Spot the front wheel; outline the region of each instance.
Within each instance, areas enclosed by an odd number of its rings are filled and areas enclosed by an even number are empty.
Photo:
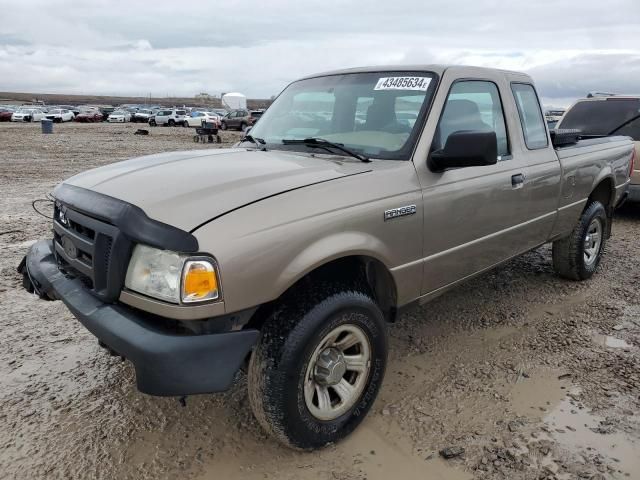
[[[342,439],[354,430],[364,418],[375,400],[383,379],[386,365],[388,346],[386,322],[380,309],[369,294],[349,289],[341,290],[328,286],[305,294],[300,292],[278,306],[263,326],[261,339],[251,358],[248,375],[249,399],[254,414],[264,428],[287,446],[303,449],[318,448]]]
[[[189,121],[184,120],[186,121],[183,121],[183,127],[188,128],[190,126],[188,122]]]
[[[175,125],[175,121],[172,119],[170,119],[168,120],[168,124],[170,127],[174,127]]]
[[[592,201],[583,212],[578,223],[570,235],[553,243],[552,254],[554,268],[560,276],[573,280],[585,280],[591,277],[597,269],[605,250],[608,228],[608,219],[605,208],[599,201]]]
[[[224,122],[222,122],[220,126],[221,129],[223,130],[227,130],[227,128],[228,128],[226,123]]]
[[[150,120],[149,123],[150,126],[153,127],[157,126],[157,124],[155,120]]]

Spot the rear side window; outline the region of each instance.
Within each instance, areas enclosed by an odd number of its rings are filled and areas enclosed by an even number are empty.
[[[548,143],[547,132],[544,120],[537,95],[532,85],[520,83],[513,83],[511,88],[515,99],[524,135],[526,145],[528,149],[538,149],[547,147]]]
[[[496,132],[499,160],[509,155],[509,146],[502,104],[497,86],[490,81],[464,80],[453,84],[443,110],[436,136],[436,149],[444,148],[446,141],[451,134],[458,131],[471,131]],[[405,107],[401,109],[403,113],[408,114],[412,113],[405,103]]]
[[[581,101],[577,103],[566,113],[561,122],[560,128],[567,129],[579,129],[583,135],[608,135],[614,133],[621,134],[615,129],[619,129],[621,125],[640,115],[640,99],[630,98],[617,98],[613,97],[605,100],[591,100]]]

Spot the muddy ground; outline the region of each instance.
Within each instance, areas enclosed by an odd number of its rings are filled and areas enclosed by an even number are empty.
[[[219,147],[193,144],[188,128],[155,128],[149,137],[134,136],[135,125],[55,125],[55,135],[41,136],[38,125],[0,124],[0,405],[0,479],[60,478],[69,479],[357,479],[603,479],[640,479],[640,277],[640,207],[626,207],[617,214],[606,257],[593,280],[581,283],[562,281],[551,269],[550,249],[545,246],[475,280],[402,317],[391,329],[391,354],[386,379],[379,399],[364,424],[347,441],[310,454],[283,449],[264,434],[250,413],[243,374],[228,394],[191,397],[184,408],[175,399],[150,397],[136,392],[132,366],[108,355],[59,302],[43,302],[22,290],[15,268],[32,240],[49,236],[50,222],[32,211],[31,200],[44,197],[56,183],[77,172],[125,158],[160,151]],[[465,453],[445,461],[438,452],[445,447],[462,447]],[[236,133],[223,133],[224,147],[239,138]]]

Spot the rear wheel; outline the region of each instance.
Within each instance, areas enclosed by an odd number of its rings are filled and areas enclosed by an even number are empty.
[[[227,130],[228,127],[227,126],[226,122],[221,122],[221,125],[220,126],[221,130]]]
[[[183,121],[183,127],[188,128],[189,126],[189,125],[188,121],[184,120],[186,121]]]
[[[168,120],[168,124],[170,127],[174,127],[175,125],[175,121],[172,119],[170,119]]]
[[[251,358],[248,375],[250,404],[256,417],[263,427],[281,442],[294,448],[309,449],[321,447],[344,438],[363,420],[375,400],[384,375],[387,357],[387,337],[386,322],[380,309],[369,294],[351,289],[340,290],[330,286],[296,295],[279,305],[263,326],[261,340]]]
[[[157,124],[155,120],[153,119],[148,121],[149,125],[153,127],[157,126]]]
[[[570,235],[553,243],[553,266],[557,273],[563,277],[574,280],[585,280],[591,277],[597,269],[604,253],[606,244],[606,237],[608,230],[608,219],[605,208],[599,201],[593,201],[587,207],[582,214],[578,223]]]

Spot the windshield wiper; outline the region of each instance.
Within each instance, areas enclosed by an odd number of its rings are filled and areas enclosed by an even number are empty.
[[[362,162],[367,163],[371,161],[369,158],[346,147],[342,144],[328,141],[321,138],[313,137],[302,139],[283,139],[282,143],[286,145],[293,145],[300,144],[311,147],[322,148],[329,151],[332,149],[338,150],[361,161]]]
[[[253,135],[247,134],[241,140],[241,142],[248,141],[249,141],[255,144],[260,151],[267,151],[266,146],[266,141],[261,138],[251,136]]]

